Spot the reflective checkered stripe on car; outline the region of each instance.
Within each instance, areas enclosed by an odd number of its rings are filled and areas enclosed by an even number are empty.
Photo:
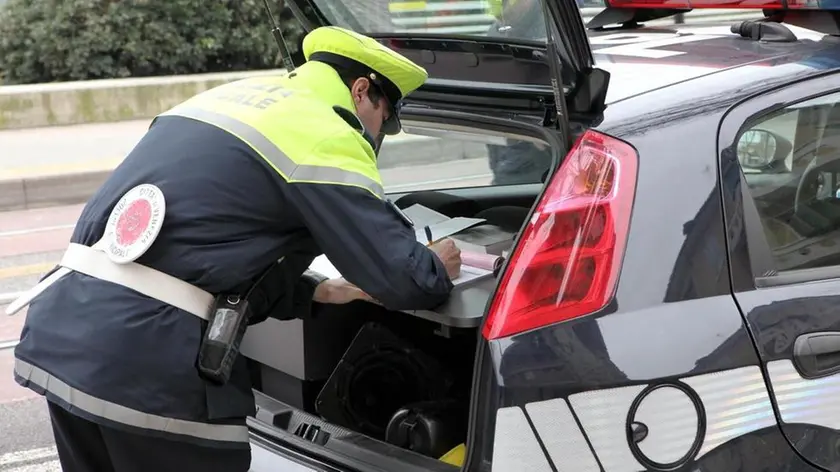
[[[748,366],[736,369],[687,377],[673,381],[583,392],[565,397],[499,409],[497,413],[493,460],[493,471],[524,470],[531,472],[552,472],[550,461],[559,472],[631,472],[647,470],[654,464],[661,466],[699,458],[732,439],[775,425],[776,419],[762,373],[758,366]],[[840,383],[840,376],[812,381],[802,379],[789,361],[776,361],[768,365],[771,381],[779,399],[782,416],[786,421],[809,422],[835,428],[840,427],[840,414],[824,415],[834,401],[831,395],[813,396],[808,408],[793,395],[784,395],[794,390],[800,397],[807,390],[821,390]]]

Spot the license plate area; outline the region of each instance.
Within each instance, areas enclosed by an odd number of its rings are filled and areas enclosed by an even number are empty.
[[[283,454],[281,452],[266,448],[252,441],[251,446],[252,456],[250,472],[330,472],[326,469],[320,468],[315,468]]]

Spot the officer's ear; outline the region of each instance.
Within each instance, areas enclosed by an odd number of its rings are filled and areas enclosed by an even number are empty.
[[[359,77],[354,80],[350,88],[352,97],[354,102],[357,106],[365,97],[369,97],[369,95],[371,84],[370,80],[364,77]]]
[[[360,78],[355,78],[352,82],[350,86],[350,90],[352,99],[353,99],[354,103],[357,107],[361,100],[363,96],[363,92],[362,90],[363,86],[362,82],[365,82]]]

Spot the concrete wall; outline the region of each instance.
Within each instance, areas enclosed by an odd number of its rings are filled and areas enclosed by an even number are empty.
[[[150,118],[198,93],[228,82],[248,77],[281,74],[283,70],[268,70],[225,73],[130,79],[114,79],[30,85],[0,86],[0,129],[15,129],[47,126],[107,122]]]

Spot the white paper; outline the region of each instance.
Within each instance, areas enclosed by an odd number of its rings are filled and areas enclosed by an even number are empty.
[[[419,204],[415,204],[403,210],[403,213],[411,219],[416,227],[422,228],[427,225],[434,225],[449,220],[448,217],[424,206]]]
[[[473,218],[456,217],[430,226],[432,234],[432,240],[438,240],[445,237],[451,236],[471,227],[484,222],[486,220]],[[415,230],[417,240],[425,245],[428,241],[425,232],[425,228],[417,226]]]
[[[470,266],[462,265],[460,273],[458,277],[452,280],[453,283],[456,287],[473,281],[479,280],[492,275],[492,271],[490,271]]]
[[[312,263],[309,268],[314,271],[319,273],[326,277],[331,279],[335,279],[342,278],[342,276],[339,272],[329,260],[325,255],[320,255],[314,259]]]
[[[416,240],[424,244],[428,242],[425,232],[425,226],[429,226],[432,233],[432,239],[437,240],[453,235],[471,227],[485,222],[485,219],[469,218],[461,217],[451,218],[419,204],[414,204],[402,211],[414,222]]]
[[[423,244],[428,243],[425,232],[425,225],[430,226],[433,240],[436,240],[453,235],[473,226],[486,222],[482,219],[459,217],[451,218],[419,204],[415,204],[402,211],[414,222],[417,241]],[[343,277],[324,254],[315,258],[309,268],[331,279],[343,278]],[[490,273],[481,269],[462,267],[462,275],[453,281],[456,285],[480,278]],[[481,271],[481,273],[469,272],[471,271]]]

